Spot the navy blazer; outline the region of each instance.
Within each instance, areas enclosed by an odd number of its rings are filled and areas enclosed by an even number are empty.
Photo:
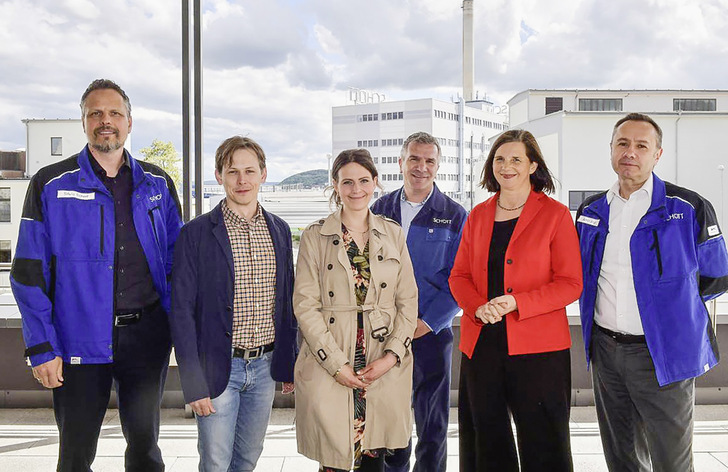
[[[183,227],[176,244],[172,274],[172,306],[170,314],[170,323],[185,401],[189,403],[206,397],[215,398],[223,392],[228,384],[231,367],[234,286],[234,265],[232,251],[220,203],[209,212],[194,219]],[[275,348],[272,355],[271,375],[275,381],[293,382],[293,368],[297,354],[297,324],[292,310],[293,265],[291,234],[288,224],[280,218],[263,210],[275,250],[276,270],[275,323]]]

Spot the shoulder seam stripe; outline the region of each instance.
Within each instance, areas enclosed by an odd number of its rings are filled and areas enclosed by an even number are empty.
[[[74,173],[80,171],[80,168],[72,170],[68,171],[67,171],[51,179],[44,184],[47,185],[56,180],[62,177],[67,174]]]
[[[677,199],[684,202],[693,208],[694,212],[696,209],[692,203],[678,196],[674,196],[666,195],[666,198]]]
[[[164,182],[166,187],[168,188],[167,181],[166,177],[164,176],[157,175],[151,172],[145,171],[144,172],[144,173],[149,175],[150,176],[162,179]]]

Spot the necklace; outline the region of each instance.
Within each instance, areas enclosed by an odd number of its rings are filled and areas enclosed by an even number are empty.
[[[348,230],[347,231],[356,233],[360,234],[364,234],[368,232],[370,228],[366,227],[363,231],[355,230],[345,224],[344,223],[344,227]]]
[[[500,201],[500,196],[497,200],[497,206],[501,209],[507,211],[515,211],[520,209],[524,207],[526,202],[525,202],[519,206],[512,208],[508,208],[503,206]]]

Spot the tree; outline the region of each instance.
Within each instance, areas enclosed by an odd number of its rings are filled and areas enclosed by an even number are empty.
[[[156,139],[154,139],[149,147],[143,148],[139,151],[143,157],[144,161],[149,162],[158,166],[164,170],[170,176],[179,191],[181,182],[181,175],[179,163],[181,159],[172,142],[170,141],[166,142]]]

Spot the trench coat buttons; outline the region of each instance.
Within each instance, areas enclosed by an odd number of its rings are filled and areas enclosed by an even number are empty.
[[[508,259],[506,262],[508,263],[506,264],[511,264],[513,263],[512,259]]]
[[[333,268],[333,264],[328,264],[327,268],[328,270],[332,270]]]
[[[512,293],[513,289],[510,287],[506,289],[507,293]]]
[[[380,287],[384,289],[384,288],[388,287],[387,286],[386,282],[382,282],[380,285]]]
[[[327,358],[328,357],[326,353],[323,349],[319,349],[317,352],[318,357],[322,360],[320,361],[325,361]]]
[[[329,296],[332,297],[334,296],[334,292],[333,291],[329,291]]]
[[[329,322],[330,324],[334,324],[335,320],[335,318],[334,317],[330,317]]]
[[[333,242],[334,245],[338,245],[339,244],[339,240],[337,239],[336,238]]]
[[[325,220],[321,219],[320,221],[319,219],[319,224],[324,224]]]
[[[377,257],[378,261],[382,261],[383,260],[383,256],[382,255],[378,255]]]

